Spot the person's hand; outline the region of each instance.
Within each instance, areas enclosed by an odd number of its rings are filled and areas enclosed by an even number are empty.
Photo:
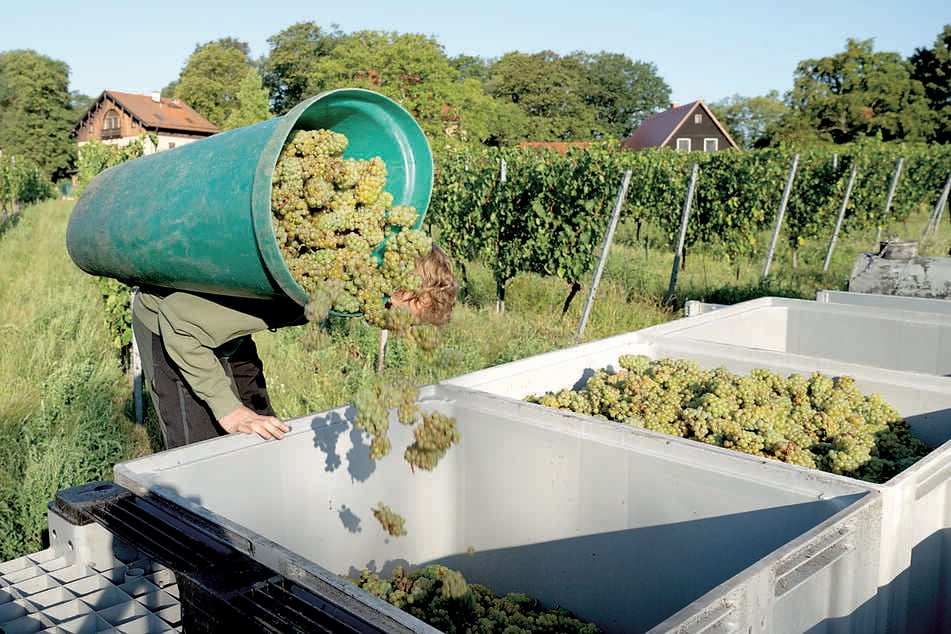
[[[257,433],[262,439],[282,439],[290,429],[286,423],[273,416],[263,416],[244,406],[242,406],[219,420],[219,424],[230,434],[239,432],[247,434]]]

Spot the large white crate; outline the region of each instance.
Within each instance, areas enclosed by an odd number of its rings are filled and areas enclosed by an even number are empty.
[[[883,494],[881,560],[879,571],[879,595],[876,602],[878,632],[951,632],[951,550],[947,546],[951,516],[949,505],[951,470],[951,386],[947,378],[844,362],[822,357],[790,353],[777,343],[778,351],[765,346],[757,349],[676,336],[672,328],[654,327],[517,361],[450,379],[444,383],[518,400],[530,395],[582,385],[596,368],[616,367],[619,354],[644,354],[654,359],[667,358],[693,359],[706,369],[722,366],[736,373],[746,373],[755,368],[765,368],[784,375],[820,371],[830,376],[851,375],[864,393],[878,392],[904,416],[914,434],[936,449],[922,460],[882,485],[870,485]],[[707,461],[708,444],[668,436],[671,446],[687,443],[698,451],[697,461]],[[681,320],[685,326],[696,320],[717,318],[728,308]],[[737,331],[755,327],[753,320],[735,326]],[[787,465],[791,477],[799,477],[795,467]]]
[[[951,310],[942,314],[940,307],[951,302],[944,300],[914,298],[882,299],[890,296],[870,296],[867,304],[862,304],[858,292],[826,296],[833,301],[825,302],[787,298],[765,297],[718,308],[644,329],[644,334],[663,334],[732,345],[825,358],[898,370],[944,375],[951,374]]]
[[[703,453],[663,436],[443,384],[422,389],[420,405],[455,417],[463,438],[433,471],[411,473],[401,449],[412,440],[409,429],[392,420],[393,453],[378,462],[369,461],[367,439],[352,424],[352,408],[341,408],[290,421],[293,430],[281,441],[266,442],[238,434],[121,463],[114,468],[117,483],[136,492],[158,494],[203,516],[257,560],[305,584],[308,578],[357,575],[364,567],[388,574],[396,564],[442,563],[499,592],[523,591],[550,605],[561,605],[610,632],[643,632],[664,623],[659,631],[864,632],[874,630],[881,494],[866,485],[720,449]],[[381,500],[406,519],[407,537],[389,537],[370,512]]]
[[[819,290],[816,296],[816,301],[820,303],[829,303],[889,309],[896,309],[917,312],[931,312],[943,314],[951,314],[951,301],[944,298],[932,298],[845,291]]]

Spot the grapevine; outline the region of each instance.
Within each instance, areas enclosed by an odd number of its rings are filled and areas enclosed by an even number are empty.
[[[603,239],[610,204],[627,167],[633,171],[622,217],[639,225],[659,227],[671,247],[677,238],[681,216],[670,211],[684,206],[691,163],[700,163],[695,199],[685,235],[687,251],[697,248],[734,260],[765,253],[766,244],[757,236],[773,226],[793,155],[792,150],[771,148],[740,152],[686,153],[662,147],[650,152],[610,151],[594,144],[563,153],[530,149],[451,147],[436,157],[436,180],[430,209],[441,239],[452,251],[491,270],[502,293],[507,281],[522,272],[559,276],[569,282],[580,280],[592,267],[592,255]],[[920,144],[896,145],[872,141],[802,151],[781,229],[793,251],[810,239],[826,238],[841,201],[849,166],[854,162],[861,168],[843,228],[848,231],[873,231],[879,223],[900,223],[921,206],[933,207],[951,168],[951,148]],[[883,216],[885,193],[899,157],[906,159],[891,209]],[[500,175],[502,162],[507,166],[504,182]]]
[[[440,565],[432,564],[408,572],[401,566],[396,567],[389,578],[383,578],[379,574],[364,570],[357,579],[348,579],[351,583],[399,608],[411,615],[445,632],[497,632],[585,634],[595,634],[601,631],[596,625],[584,622],[563,608],[546,608],[530,596],[515,592],[500,596],[482,584],[468,583],[460,572]]]
[[[746,375],[736,375],[721,367],[704,371],[696,361],[673,359],[652,360],[644,355],[621,355],[618,370],[597,369],[582,388],[528,396],[525,400],[554,408],[565,409],[747,453],[877,483],[883,483],[927,454],[931,448],[913,435],[904,419],[879,394],[862,395],[851,376],[831,377],[815,371],[808,377],[795,374],[785,377],[764,369],[755,369]]]

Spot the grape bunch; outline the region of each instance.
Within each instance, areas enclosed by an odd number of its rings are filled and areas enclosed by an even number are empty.
[[[414,474],[417,467],[426,470],[433,470],[452,445],[460,443],[460,436],[455,419],[436,411],[421,413],[418,403],[419,391],[413,383],[405,379],[393,381],[380,379],[355,393],[353,405],[356,410],[354,426],[370,435],[370,458],[377,461],[391,452],[389,433],[391,411],[395,412],[397,420],[403,425],[413,426],[414,440],[404,451],[404,457]],[[393,525],[394,518],[398,518],[400,535],[406,535],[402,517],[389,515],[382,518],[378,511],[373,511],[388,533]]]
[[[370,458],[376,460],[382,458],[390,452],[391,444],[388,436],[391,412],[395,410],[398,422],[407,426],[414,426],[414,442],[405,449],[404,457],[414,471],[416,467],[428,470],[433,470],[449,448],[461,440],[455,419],[436,411],[421,413],[418,404],[418,388],[409,381],[403,379],[394,381],[379,380],[356,392],[353,403],[356,413],[354,425],[371,436],[370,447]]]
[[[432,411],[422,416],[422,422],[415,427],[413,431],[415,440],[404,452],[404,457],[414,470],[418,467],[425,470],[433,470],[449,448],[454,444],[458,444],[460,436],[455,419],[447,416],[437,411]]]
[[[415,617],[444,632],[497,632],[583,634],[595,634],[601,631],[596,625],[583,621],[567,610],[559,607],[547,608],[525,593],[513,592],[500,596],[485,585],[467,582],[461,572],[438,564],[431,564],[409,571],[398,565],[388,579],[368,570],[363,570],[358,579],[348,578],[350,582]]]
[[[398,514],[394,512],[386,505],[382,502],[378,502],[378,506],[372,509],[374,515],[386,532],[393,536],[405,536],[407,533],[404,527],[404,518]]]
[[[411,206],[393,205],[393,196],[385,190],[387,166],[379,157],[364,159],[343,158],[349,141],[345,135],[325,129],[293,131],[279,154],[273,173],[271,195],[272,224],[279,249],[294,279],[308,295],[306,318],[313,323],[321,323],[333,311],[345,314],[361,314],[371,326],[386,328],[389,321],[405,321],[405,317],[391,317],[383,299],[396,289],[416,290],[421,282],[414,272],[416,259],[432,249],[432,240],[424,231],[413,228],[420,218],[417,210]],[[375,253],[385,241],[382,257]]]
[[[773,459],[878,483],[885,482],[927,454],[932,449],[910,433],[909,425],[879,394],[863,395],[850,376],[831,377],[816,371],[808,377],[796,374],[785,377],[760,367],[745,375],[734,374],[722,367],[704,371],[696,361],[677,359],[651,359],[644,355],[621,355],[617,370],[602,368],[595,371],[581,388],[528,396],[527,401],[589,415]]]

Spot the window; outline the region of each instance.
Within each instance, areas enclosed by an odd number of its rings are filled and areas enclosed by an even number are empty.
[[[676,149],[680,151],[684,151],[689,152],[691,149],[691,140],[688,138],[676,138]]]
[[[704,138],[704,152],[716,152],[718,149],[718,138]]]
[[[105,114],[103,128],[105,130],[115,130],[119,129],[120,125],[120,119],[118,114],[115,110],[111,110]]]
[[[698,125],[702,123],[702,114],[698,113],[694,115],[694,123]]]
[[[119,114],[114,110],[110,110],[105,115],[103,121],[102,139],[104,140],[120,138],[121,134],[120,127],[121,124]]]

